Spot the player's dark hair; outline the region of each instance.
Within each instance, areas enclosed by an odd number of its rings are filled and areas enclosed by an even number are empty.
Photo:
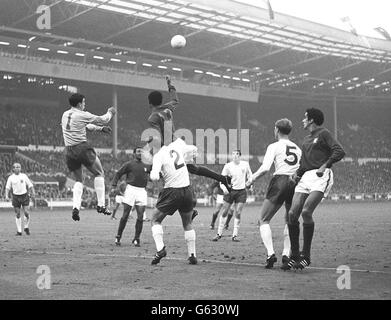
[[[77,93],[73,94],[69,97],[69,102],[72,107],[75,107],[79,104],[77,103],[82,103],[82,102],[85,97],[84,95]]]
[[[135,154],[138,148],[139,149],[143,149],[143,147],[141,146],[137,146],[133,149],[133,153]]]
[[[282,119],[278,120],[277,120],[275,124],[275,126],[281,134],[288,135],[289,135],[292,129],[292,123],[289,119],[285,118]]]
[[[240,157],[241,155],[241,150],[239,149],[235,149],[237,150],[233,150],[233,152],[238,152]]]
[[[148,98],[149,104],[150,104],[154,106],[160,106],[162,103],[163,97],[161,92],[157,91],[151,91],[153,92],[149,93]]]
[[[314,108],[310,108],[306,110],[307,114],[308,121],[309,120],[313,120],[315,124],[319,126],[323,124],[324,120],[324,116],[322,111],[318,109]]]

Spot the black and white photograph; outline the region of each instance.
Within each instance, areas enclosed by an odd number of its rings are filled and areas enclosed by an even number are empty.
[[[127,301],[140,312],[139,319],[250,318],[251,310],[264,309],[263,301],[338,301],[391,300],[391,0],[0,0],[0,301],[43,301],[84,300]],[[283,307],[272,303],[269,308],[283,315]]]

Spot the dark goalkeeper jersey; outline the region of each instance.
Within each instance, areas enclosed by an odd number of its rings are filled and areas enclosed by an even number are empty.
[[[301,176],[307,171],[320,168],[324,163],[327,163],[327,168],[331,168],[333,163],[340,161],[345,155],[345,152],[339,142],[333,137],[329,131],[325,128],[320,127],[315,130],[309,135],[305,137],[302,146],[302,156],[300,162],[300,166],[297,172],[298,176]]]
[[[126,183],[133,186],[143,188],[147,186],[148,181],[148,177],[152,166],[144,164],[143,161],[133,160],[128,162],[127,162],[118,170],[113,179],[112,184],[115,187],[122,175],[126,174]]]
[[[170,101],[165,104],[161,106],[156,110],[152,112],[148,119],[148,123],[149,127],[157,130],[159,135],[159,139],[161,139],[161,146],[169,144],[174,141],[173,133],[175,132],[174,124],[173,119],[173,112],[176,108],[179,102],[176,92],[175,88],[172,87],[169,92],[170,94]]]

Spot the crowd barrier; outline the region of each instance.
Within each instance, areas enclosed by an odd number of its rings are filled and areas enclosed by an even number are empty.
[[[378,193],[368,194],[364,193],[350,194],[334,194],[330,195],[325,199],[334,202],[343,201],[347,202],[354,201],[391,201],[391,192],[389,193]],[[71,208],[73,204],[72,199],[44,199],[40,198],[30,202],[31,206],[39,208],[47,208],[51,209],[60,208]],[[214,201],[212,201],[208,198],[197,198],[197,206],[202,206],[209,207],[214,205]],[[12,208],[12,202],[2,199],[0,202],[0,209],[7,209]],[[263,199],[257,199],[253,196],[249,196],[247,199],[247,204],[260,204]],[[153,197],[148,197],[147,208],[154,208],[156,204],[157,198]],[[107,199],[111,207],[115,205],[114,199]]]

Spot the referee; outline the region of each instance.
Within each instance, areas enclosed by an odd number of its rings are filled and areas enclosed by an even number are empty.
[[[29,227],[30,217],[29,211],[30,199],[30,195],[33,199],[35,196],[34,188],[32,183],[26,174],[21,173],[21,167],[20,163],[13,163],[13,174],[10,175],[7,180],[5,196],[6,200],[9,200],[9,196],[10,190],[12,195],[12,205],[16,214],[16,221],[17,231],[16,235],[21,237],[22,233],[22,223],[20,214],[21,208],[23,208],[24,214],[24,232],[28,235],[30,235]]]

